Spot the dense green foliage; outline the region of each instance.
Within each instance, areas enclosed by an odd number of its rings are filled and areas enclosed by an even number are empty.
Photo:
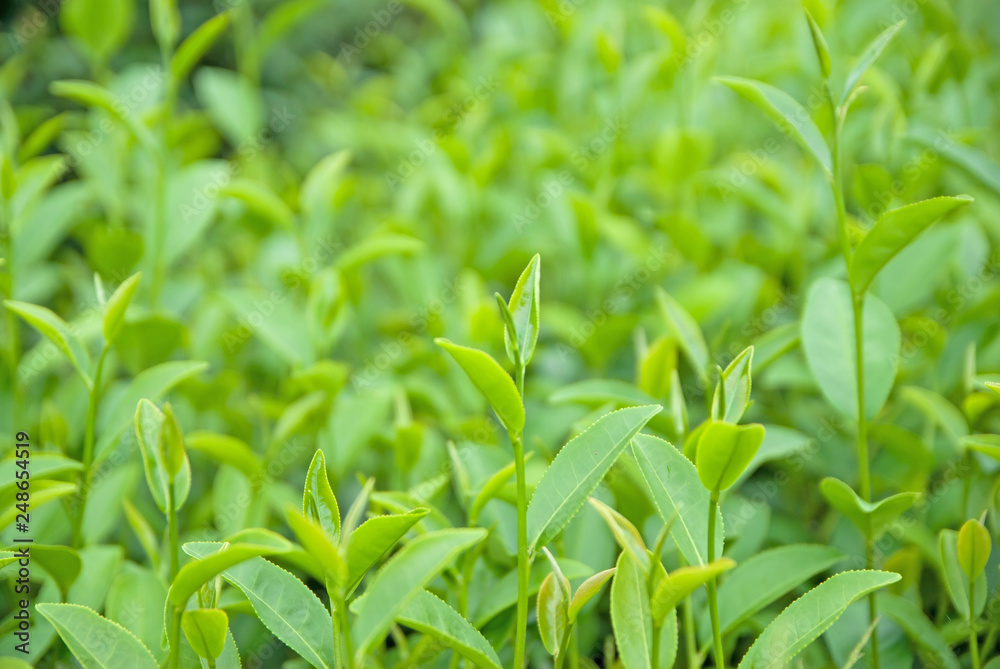
[[[999,5],[989,0],[775,0],[495,0],[217,0],[41,0],[5,5],[0,53],[0,292],[3,296],[0,450],[0,667],[368,667],[777,668],[1000,668],[1000,278]],[[29,577],[14,543],[31,537]],[[28,600],[30,645],[20,623]]]

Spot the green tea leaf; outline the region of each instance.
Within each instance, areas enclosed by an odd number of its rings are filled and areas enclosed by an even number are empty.
[[[844,572],[835,575],[797,599],[783,611],[769,624],[744,656],[739,665],[739,669],[767,669],[784,667],[834,623],[853,602],[876,590],[899,580],[900,575],[886,572],[861,570]]]
[[[331,537],[334,544],[340,539],[341,521],[338,503],[329,482],[327,468],[322,450],[318,449],[315,453],[307,471],[304,488],[302,509],[305,515],[316,522]]]
[[[513,380],[493,358],[483,351],[454,344],[448,340],[439,338],[434,341],[449,353],[462,368],[476,387],[486,398],[507,430],[514,433],[520,433],[523,429],[525,421],[524,408],[519,394]]]
[[[943,430],[953,444],[959,445],[969,433],[968,425],[961,411],[947,399],[932,391],[916,386],[906,386],[900,389],[900,397],[918,408],[927,418]]]
[[[6,309],[19,316],[64,353],[88,387],[92,384],[88,371],[90,364],[89,355],[84,347],[73,333],[69,325],[48,308],[24,302],[5,300],[4,305]]]
[[[906,21],[900,21],[887,28],[881,33],[869,44],[847,76],[839,104],[843,105],[855,90],[863,76],[878,58],[896,34],[904,25]]]
[[[650,602],[645,575],[641,568],[628,551],[623,551],[619,556],[611,588],[611,620],[620,658],[625,669],[651,669],[652,621]]]
[[[631,522],[619,513],[596,498],[589,497],[587,501],[593,506],[605,521],[622,550],[628,550],[636,561],[643,567],[644,571],[648,571],[650,567],[650,559],[648,551],[639,532]]]
[[[90,608],[74,604],[48,603],[37,603],[34,609],[51,623],[72,653],[85,669],[117,669],[121,667],[134,667],[138,669],[157,669],[158,665],[149,650],[125,628],[100,616]]]
[[[507,306],[511,315],[515,331],[511,333],[506,326],[504,332],[505,347],[511,362],[515,362],[513,344],[516,342],[522,366],[527,366],[533,355],[539,332],[540,314],[540,256],[536,253],[518,279]]]
[[[192,542],[184,545],[183,550],[197,559],[181,567],[168,590],[168,599],[176,607],[183,608],[191,595],[212,578],[233,566],[259,556],[277,554],[285,551],[274,546],[244,543],[226,544]]]
[[[516,605],[518,596],[518,570],[514,567],[485,593],[477,607],[474,622],[476,627],[482,628],[491,620],[504,611]],[[564,576],[569,579],[584,578],[592,575],[594,570],[582,562],[560,557],[557,561]],[[551,570],[550,566],[544,561],[539,560],[532,563],[529,574],[529,597],[538,591],[543,581]]]
[[[141,279],[141,273],[136,273],[127,279],[119,286],[108,300],[103,321],[103,332],[106,342],[113,342],[119,333],[124,322],[125,313]]]
[[[890,524],[894,522],[919,499],[920,495],[913,492],[899,493],[874,503],[864,501],[846,484],[836,478],[828,477],[821,482],[821,492],[831,505],[850,520],[866,536],[871,536],[873,540],[881,536]]]
[[[878,594],[878,611],[892,619],[907,635],[913,642],[927,651],[928,658],[932,658],[942,669],[960,669],[960,664],[944,637],[926,616],[917,604],[898,596],[884,592]]]
[[[938,543],[942,564],[942,569],[946,588],[956,609],[963,619],[976,618],[981,614],[985,605],[987,585],[985,573],[980,572],[974,581],[974,596],[970,612],[969,583],[969,577],[963,568],[958,549],[958,533],[952,530],[941,530]]]
[[[980,522],[974,519],[966,521],[960,529],[956,545],[958,562],[962,570],[969,579],[975,579],[985,570],[991,551],[991,539],[988,531]]]
[[[805,150],[814,156],[828,177],[833,174],[832,159],[829,148],[822,134],[812,120],[809,113],[794,99],[783,91],[765,83],[738,77],[716,77],[718,81],[728,86],[745,98],[752,102],[785,132],[798,142]]]
[[[200,26],[179,45],[171,62],[171,76],[176,83],[184,80],[198,62],[207,52],[228,26],[230,21],[230,12],[223,12],[208,20]]]
[[[168,493],[172,492],[174,509],[179,509],[185,502],[190,490],[190,468],[186,455],[182,453],[179,469],[172,474],[165,459],[167,451],[164,444],[166,416],[151,401],[143,399],[137,404],[134,421],[136,440],[139,445],[147,483],[154,500],[161,511],[166,512],[168,505]]]
[[[360,600],[352,633],[356,643],[356,654],[361,657],[388,632],[396,616],[409,601],[429,583],[431,579],[451,564],[458,555],[483,539],[487,531],[478,529],[445,529],[421,535],[408,544],[378,571]]]
[[[65,546],[34,544],[30,545],[30,562],[39,566],[47,572],[56,582],[65,600],[70,587],[76,580],[81,572],[82,562],[76,550]]]
[[[751,369],[754,351],[754,346],[749,346],[733,359],[723,372],[721,379],[715,390],[712,405],[712,415],[714,420],[719,420],[731,423],[738,423],[742,417],[750,403],[751,379]]]
[[[446,647],[450,648],[477,666],[486,669],[501,669],[500,660],[483,635],[450,606],[433,594],[424,589],[407,602],[397,615],[398,622],[433,638]]]
[[[651,609],[654,625],[661,626],[668,614],[682,601],[697,589],[719,575],[735,567],[736,563],[728,558],[721,558],[703,566],[692,566],[682,567],[670,573],[659,582],[651,598]]]
[[[246,179],[235,179],[230,183],[219,193],[242,201],[254,212],[262,217],[271,221],[281,229],[290,231],[295,229],[296,219],[294,214],[285,202],[273,192],[267,185]]]
[[[286,520],[299,542],[316,560],[324,571],[338,588],[343,588],[348,578],[348,567],[341,553],[341,549],[319,523],[315,519],[300,512],[292,506],[287,506],[285,512]]]
[[[966,195],[949,197],[936,197],[885,212],[866,235],[853,253],[850,263],[850,281],[853,291],[858,294],[864,294],[880,270],[894,257],[936,221],[951,212],[972,202],[973,198]]]
[[[32,485],[32,489],[30,506],[31,510],[36,510],[43,505],[66,496],[74,494],[78,491],[78,485],[59,481],[40,481]],[[0,507],[4,509],[0,514],[0,530],[4,530],[9,525],[14,522],[17,515],[22,512],[11,502]]]
[[[576,514],[632,439],[652,417],[663,409],[658,404],[624,409],[607,414],[567,443],[549,466],[535,490],[527,509],[527,525],[529,550],[545,545],[555,538]]]
[[[707,375],[709,364],[709,352],[701,330],[697,322],[676,300],[665,291],[658,288],[656,292],[657,305],[667,324],[692,367],[702,380],[707,382]]]
[[[844,557],[840,550],[827,546],[799,544],[777,547],[754,555],[734,568],[718,588],[718,600],[726,604],[719,609],[719,622],[723,635],[729,634],[752,616],[811,578],[827,570]],[[701,623],[698,627],[701,643],[707,643],[710,638],[710,626],[706,610]]]
[[[213,660],[222,654],[226,641],[228,630],[228,617],[225,611],[218,609],[191,609],[183,612],[181,623],[182,629],[191,647],[199,657]]]
[[[223,578],[246,596],[257,616],[267,629],[296,653],[312,665],[321,669],[333,669],[334,644],[331,616],[315,594],[296,577],[261,557],[254,558],[228,566],[221,572]],[[186,543],[183,549],[197,559],[199,565],[232,550],[235,546],[231,546],[221,553],[217,553],[220,543]]]
[[[351,535],[347,545],[348,577],[346,591],[348,595],[358,586],[366,573],[389,553],[396,544],[428,513],[428,509],[418,508],[408,513],[377,516],[370,518],[356,529]]]
[[[228,465],[237,469],[251,480],[260,475],[262,464],[259,458],[244,441],[229,435],[204,431],[196,431],[186,435],[185,442],[188,448],[200,452],[221,465]]]
[[[161,49],[170,50],[175,46],[180,35],[181,25],[181,19],[176,0],[150,0],[150,19],[153,33],[156,40]]]
[[[810,369],[823,394],[834,407],[849,417],[856,419],[858,415],[854,323],[851,289],[843,281],[827,278],[816,280],[809,292],[801,324],[803,346]],[[892,312],[881,300],[870,294],[865,297],[862,317],[863,339],[865,415],[869,419],[874,417],[884,405],[895,379],[901,341],[900,331]]]
[[[610,568],[593,575],[581,583],[570,602],[568,610],[568,619],[571,625],[574,623],[579,613],[586,604],[598,594],[609,579],[614,575],[616,568]]]
[[[91,59],[98,63],[103,63],[127,42],[131,32],[134,13],[134,5],[132,0],[71,0],[62,4],[59,10],[60,24],[64,32],[81,45]]]
[[[554,656],[558,655],[563,638],[568,628],[568,607],[569,603],[565,587],[561,587],[556,572],[551,572],[543,581],[537,596],[537,621],[539,634],[547,651]]]
[[[652,436],[640,435],[632,441],[632,450],[656,508],[665,523],[672,523],[670,534],[686,561],[694,566],[707,564],[706,554],[708,537],[708,512],[710,504],[710,494],[701,483],[696,466],[668,442]],[[724,544],[721,511],[717,517],[715,544],[718,548]]]
[[[742,426],[721,422],[712,422],[706,428],[699,439],[696,460],[697,469],[700,480],[707,489],[714,491],[726,490],[736,481],[750,463],[763,441],[765,432],[764,428],[760,423]]]
[[[515,473],[516,463],[512,461],[491,476],[476,495],[470,507],[469,511],[470,525],[475,523],[486,504],[495,497],[503,488]],[[529,452],[525,454],[524,462],[528,462],[535,452]]]
[[[815,50],[819,61],[821,73],[824,79],[829,78],[831,70],[831,63],[828,46],[820,28],[811,14],[807,10],[806,15]]]

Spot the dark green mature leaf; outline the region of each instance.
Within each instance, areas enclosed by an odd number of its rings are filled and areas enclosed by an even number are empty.
[[[703,565],[707,563],[708,517],[710,494],[701,483],[695,465],[668,442],[652,436],[639,435],[632,441],[632,450],[647,485],[655,506],[664,522],[672,524],[670,534],[684,558],[690,565]],[[715,544],[720,550],[723,543],[723,531],[720,511],[717,518]]]
[[[452,649],[477,666],[487,669],[501,669],[500,661],[495,652],[481,633],[477,630],[455,610],[432,593],[422,590],[409,600],[397,615],[398,622],[433,638],[443,645]]]
[[[696,464],[699,477],[705,487],[713,491],[722,491],[731,487],[750,463],[763,441],[765,432],[764,428],[760,423],[742,426],[721,422],[712,422],[706,428],[699,439],[696,460]]]
[[[739,77],[716,77],[718,81],[728,86],[745,98],[752,102],[783,130],[793,138],[816,159],[829,178],[833,174],[832,159],[829,148],[822,134],[812,120],[809,114],[799,103],[786,93],[768,84]]]
[[[505,327],[504,334],[506,351],[512,362],[515,362],[513,344],[516,343],[522,365],[527,365],[532,357],[538,337],[540,318],[540,256],[536,253],[518,279],[507,306],[513,321],[515,333],[508,332],[509,328]]]
[[[935,222],[952,211],[971,203],[974,199],[966,195],[933,198],[888,211],[883,214],[864,238],[852,255],[850,263],[850,283],[854,292],[860,294],[865,293],[877,274],[887,263]]]
[[[434,341],[449,353],[462,368],[474,384],[486,398],[507,430],[519,434],[523,429],[525,420],[524,409],[520,396],[513,380],[493,358],[483,351],[454,344],[448,340],[439,338]]]
[[[821,492],[830,504],[853,523],[866,536],[871,536],[872,540],[876,539],[894,522],[919,499],[920,494],[911,492],[899,493],[873,503],[864,501],[845,483],[835,478],[827,477],[821,483]]]
[[[626,669],[651,669],[652,623],[651,608],[646,578],[640,565],[633,559],[628,551],[623,551],[619,557],[611,588],[611,618],[615,638],[622,663]]]
[[[713,419],[737,424],[742,417],[750,403],[751,381],[751,370],[754,351],[754,347],[750,346],[744,350],[732,360],[723,372],[719,383],[716,387],[712,404],[712,415]]]
[[[698,323],[676,300],[665,291],[658,288],[656,292],[656,298],[659,309],[666,322],[692,367],[703,381],[708,380],[709,355],[708,348]]]
[[[579,510],[629,443],[649,420],[662,409],[658,404],[624,409],[607,414],[563,446],[539,482],[532,497],[527,510],[528,537],[530,549],[545,545],[559,534]]]
[[[878,58],[896,34],[904,25],[906,21],[900,21],[887,28],[881,33],[869,44],[847,76],[839,104],[843,105],[857,87],[863,76]]]
[[[382,639],[403,607],[439,573],[447,567],[458,555],[483,539],[487,534],[485,530],[476,529],[445,529],[421,535],[408,544],[378,571],[368,586],[363,598],[358,600],[357,617],[351,632],[356,644],[356,653],[361,656]]]
[[[138,669],[157,669],[158,665],[149,650],[125,628],[100,616],[90,608],[74,604],[38,603],[34,609],[52,624],[74,656],[85,669],[118,669],[122,667],[134,667]]]
[[[228,565],[221,571],[223,578],[246,596],[260,621],[279,639],[309,663],[321,669],[331,669],[334,645],[331,617],[319,599],[298,578],[259,556],[248,560]],[[199,560],[192,564],[200,564],[231,551],[236,546],[231,546],[221,553],[215,553],[222,546],[217,543],[185,543],[184,550]]]
[[[351,535],[347,544],[348,568],[347,595],[355,589],[369,569],[385,556],[406,534],[418,522],[428,514],[428,509],[418,508],[407,513],[372,517],[357,528]]]
[[[768,669],[784,667],[835,622],[855,600],[901,579],[899,575],[887,572],[862,570],[839,573],[811,590],[791,604],[769,624],[744,656],[739,665],[739,669]]]
[[[824,277],[816,281],[809,292],[802,320],[802,342],[808,364],[822,393],[835,408],[851,418],[857,418],[856,350],[851,290],[845,282]],[[901,344],[900,331],[892,312],[881,300],[870,294],[865,297],[862,317],[863,339],[865,416],[873,418],[883,406],[894,383]]]
[[[59,349],[65,355],[81,377],[89,387],[91,383],[89,372],[90,360],[86,350],[74,334],[68,324],[48,308],[24,302],[5,300],[4,307],[11,312],[16,314],[35,329]]]
[[[341,528],[341,521],[338,503],[330,485],[323,451],[318,449],[315,453],[306,474],[303,496],[303,512],[308,517],[317,522],[322,529],[331,537],[334,544],[339,540]]]

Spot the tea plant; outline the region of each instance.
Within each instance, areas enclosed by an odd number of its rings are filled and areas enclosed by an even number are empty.
[[[996,165],[997,11],[992,2],[844,3],[415,2],[68,0],[60,5],[20,3],[0,11],[0,207],[3,352],[0,424],[0,666],[380,668],[867,668],[1000,666],[997,522],[1000,499],[1000,358],[995,257],[1000,170]]]

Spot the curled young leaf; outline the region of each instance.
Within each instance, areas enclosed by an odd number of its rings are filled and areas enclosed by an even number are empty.
[[[504,331],[505,347],[511,362],[515,362],[515,347],[518,352],[518,357],[522,366],[527,366],[533,355],[539,332],[540,316],[540,257],[537,253],[532,258],[518,279],[507,305],[513,324],[513,331],[506,324]]]
[[[221,655],[225,646],[228,629],[228,616],[224,610],[214,608],[212,609],[195,609],[184,611],[181,621],[181,627],[191,647],[199,657],[213,660]]]
[[[317,449],[307,471],[303,493],[303,513],[318,524],[332,539],[335,543],[339,540],[341,528],[341,521],[338,503],[330,485],[324,456],[321,449]]]
[[[755,424],[742,426],[723,422],[713,422],[707,425],[698,442],[696,462],[699,477],[706,488],[711,491],[723,491],[732,486],[747,467],[763,441],[765,431],[763,425]]]
[[[959,565],[964,573],[971,579],[975,579],[984,571],[991,552],[991,539],[988,531],[978,520],[970,519],[965,522],[958,533],[957,544],[957,555]]]

